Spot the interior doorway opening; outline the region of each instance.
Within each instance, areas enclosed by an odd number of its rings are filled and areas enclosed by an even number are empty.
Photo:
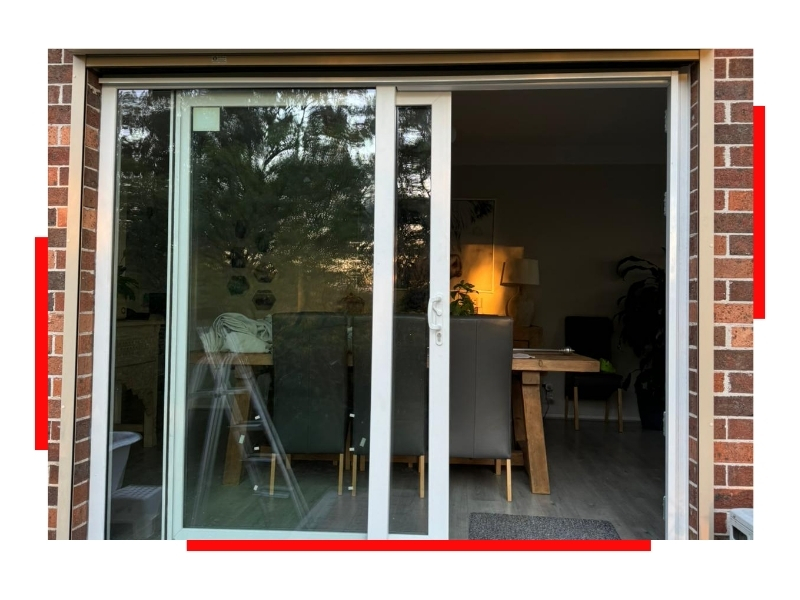
[[[667,134],[665,128],[669,91],[662,87],[480,91],[453,92],[452,195],[453,286],[463,279],[479,293],[470,295],[478,315],[513,315],[515,347],[561,349],[577,342],[583,353],[603,354],[603,370],[617,372],[625,390],[579,394],[579,419],[574,416],[573,375],[553,372],[541,375],[542,412],[551,493],[532,495],[519,445],[514,445],[511,482],[514,500],[507,501],[507,480],[489,463],[482,466],[450,464],[450,539],[493,534],[480,531],[482,513],[609,521],[622,539],[664,539],[662,501],[665,494],[665,444],[660,422],[642,421],[635,391],[642,357],[636,355],[619,314],[632,284],[654,276],[662,284],[666,260]],[[464,206],[483,204],[488,209],[466,224],[458,217]],[[660,306],[640,307],[663,310],[654,332],[664,336],[665,290],[654,285],[652,290],[661,293]],[[521,263],[534,274],[508,281],[508,268]],[[597,320],[607,320],[608,339],[598,339]],[[662,382],[657,402],[658,418],[664,409],[665,390]],[[655,364],[640,381],[653,374],[664,376]],[[619,262],[631,256],[643,261],[632,260],[617,269]],[[621,401],[621,421],[617,419],[618,397]],[[566,322],[574,321],[568,340]]]

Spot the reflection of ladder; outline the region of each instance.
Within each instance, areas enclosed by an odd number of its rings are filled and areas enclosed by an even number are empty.
[[[291,469],[287,464],[287,458],[270,416],[267,411],[264,398],[256,383],[251,366],[245,363],[237,352],[209,352],[206,343],[208,330],[199,329],[200,337],[206,347],[205,356],[194,365],[189,383],[187,399],[191,402],[203,398],[211,398],[211,406],[200,465],[200,471],[191,522],[193,526],[202,526],[200,520],[206,505],[224,416],[239,435],[238,444],[241,459],[266,518],[268,513],[265,501],[268,497],[291,497],[302,524],[309,511],[308,507]],[[271,454],[262,454],[251,438],[252,432],[261,432],[265,434],[271,450]],[[245,410],[243,415],[235,397],[243,394],[249,396],[251,411]],[[274,485],[276,467],[280,468],[286,487],[276,489]],[[270,484],[264,484],[260,466],[270,464]],[[213,379],[213,390],[202,390],[202,386],[209,372]],[[231,368],[235,369],[237,381],[242,385],[235,387],[231,385]],[[249,420],[249,411],[253,413],[253,420]]]

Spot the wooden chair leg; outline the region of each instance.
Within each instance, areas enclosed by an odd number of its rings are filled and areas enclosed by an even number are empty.
[[[512,496],[511,473],[511,459],[506,459],[506,468],[507,473],[506,475],[507,499],[508,503],[512,501]]]
[[[270,477],[269,495],[272,496],[274,492],[274,486],[276,470],[276,455],[274,452],[271,456]]]
[[[354,454],[352,454],[351,480],[352,491],[351,492],[351,496],[354,497],[356,496],[357,469],[357,456]]]
[[[420,454],[419,459],[419,490],[420,498],[425,498],[425,456]]]
[[[579,401],[578,394],[578,387],[576,386],[573,391],[573,404],[574,424],[574,428],[576,431],[579,430],[579,418],[578,399]]]
[[[359,459],[359,470],[363,472],[365,471],[366,463],[366,455],[362,455]]]
[[[495,473],[496,475],[500,475],[502,471],[502,467],[501,460],[496,458],[495,463]]]
[[[343,486],[344,462],[344,453],[339,454],[339,468],[338,473],[339,471],[338,484],[338,495],[342,496]]]
[[[623,431],[623,425],[622,408],[623,396],[622,389],[618,389],[618,429],[621,434]]]

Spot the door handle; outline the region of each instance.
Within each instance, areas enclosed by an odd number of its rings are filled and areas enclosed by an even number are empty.
[[[437,345],[442,345],[442,328],[443,324],[442,321],[443,309],[442,305],[443,299],[441,294],[431,295],[429,299],[428,308],[428,321],[429,329],[435,332],[435,341]]]

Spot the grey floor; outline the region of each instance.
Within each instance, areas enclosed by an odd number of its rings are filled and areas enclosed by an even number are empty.
[[[496,477],[492,466],[452,465],[450,484],[450,539],[466,539],[470,512],[484,512],[609,520],[623,539],[663,539],[662,500],[664,493],[664,438],[661,432],[641,430],[637,423],[625,423],[625,433],[617,433],[614,423],[583,421],[579,432],[560,419],[547,419],[545,426],[551,495],[531,495],[527,476],[522,467],[512,468],[513,502],[505,500],[505,474]],[[364,532],[367,526],[368,472],[358,472],[358,495],[353,499],[346,490],[341,497],[336,494],[338,469],[331,462],[295,460],[292,465],[300,493],[308,506],[302,517],[290,497],[265,497],[256,495],[247,476],[239,486],[221,486],[221,463],[218,459],[207,499],[199,505],[197,524],[202,527],[223,528]],[[394,533],[424,533],[426,529],[428,499],[419,499],[417,467],[397,462],[393,465],[390,510],[390,530]],[[161,477],[161,448],[143,449],[140,442],[132,447],[123,485],[137,484],[158,485]],[[195,506],[190,474],[186,520],[193,519]],[[128,530],[112,530],[112,537],[122,538],[130,536]],[[263,491],[269,469],[265,466],[260,484]],[[278,476],[278,487],[286,489],[285,482]],[[345,471],[345,489],[351,474]]]

